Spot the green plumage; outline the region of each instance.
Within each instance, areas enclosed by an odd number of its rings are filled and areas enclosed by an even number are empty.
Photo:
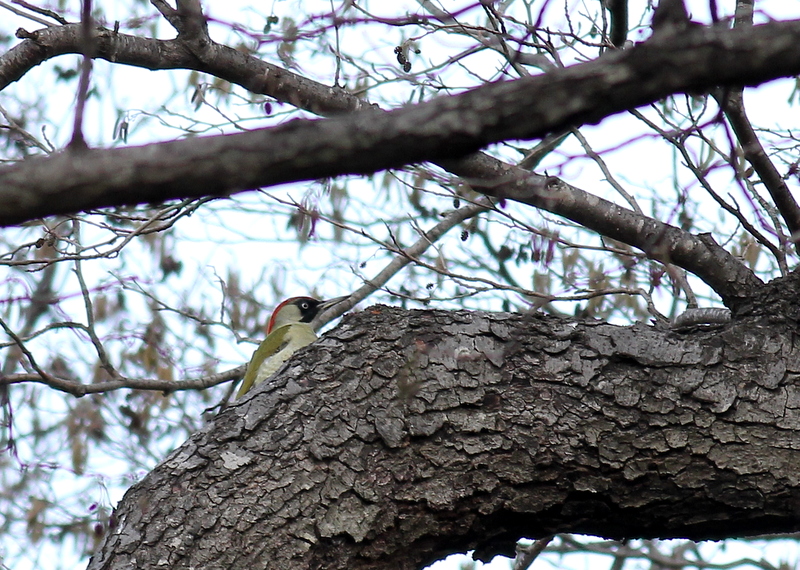
[[[296,351],[317,339],[317,335],[310,325],[306,323],[293,323],[281,326],[272,331],[256,350],[248,365],[242,384],[237,394],[237,399],[247,393],[251,388],[276,372]]]
[[[292,297],[280,303],[271,316],[267,326],[268,336],[255,351],[249,363],[240,388],[237,393],[238,400],[252,388],[276,372],[297,350],[314,342],[318,338],[311,324],[316,316],[325,309],[348,298],[343,297],[322,301],[309,297]]]

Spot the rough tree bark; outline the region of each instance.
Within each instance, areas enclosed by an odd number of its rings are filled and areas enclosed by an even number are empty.
[[[516,538],[574,531],[610,537],[667,537],[712,538],[800,530],[800,351],[797,347],[800,277],[795,274],[767,285],[735,313],[731,323],[706,329],[674,330],[639,324],[627,327],[533,315],[401,310],[380,305],[346,317],[342,324],[296,356],[286,368],[198,432],[127,493],[115,513],[113,525],[89,569],[134,568],[416,568],[450,552],[476,549],[479,556],[512,551]]]

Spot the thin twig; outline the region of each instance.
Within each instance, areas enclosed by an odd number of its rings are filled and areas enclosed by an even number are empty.
[[[95,328],[94,310],[88,289],[83,275],[81,261],[80,259],[76,259],[74,268],[79,284],[84,303],[86,313],[87,323],[86,331],[97,353],[102,368],[113,378],[118,378],[121,376],[116,369],[111,363],[103,344],[97,335]],[[73,220],[73,233],[76,244],[80,249],[80,222],[77,220]]]
[[[146,379],[121,377],[115,380],[88,384],[80,383],[46,374],[42,375],[30,374],[12,374],[0,378],[0,386],[22,383],[39,383],[44,384],[54,389],[80,397],[90,394],[102,393],[124,389],[148,390],[169,392],[204,389],[237,379],[241,378],[245,371],[246,365],[241,366],[219,373],[192,379],[178,380]]]
[[[5,108],[0,105],[0,112],[8,124],[8,128],[22,136],[24,140],[44,151],[45,153],[50,154],[55,150],[51,147],[49,147],[42,143],[34,136],[19,125],[9,114]],[[0,2],[0,6],[2,6],[2,2]]]
[[[644,214],[635,198],[629,193],[625,189],[616,179],[601,156],[596,152],[592,148],[588,141],[583,135],[578,128],[574,128],[570,130],[578,140],[586,153],[598,166],[601,170],[607,181],[625,200],[637,214],[644,216]]]
[[[67,254],[54,258],[32,259],[14,259],[14,253],[25,247],[33,247],[33,243],[22,246],[16,250],[0,256],[0,265],[13,266],[26,266],[35,265],[45,267],[58,262],[81,260],[90,260],[102,258],[109,258],[117,254],[137,236],[160,232],[169,229],[181,218],[190,215],[200,206],[210,201],[218,199],[214,196],[200,199],[186,199],[176,204],[172,204],[152,214],[141,224],[132,229],[126,228],[115,228],[107,224],[95,224],[89,219],[83,219],[84,223],[92,224],[100,228],[119,234],[125,235],[121,243],[108,250],[89,255],[81,254]],[[102,246],[112,244],[119,239],[120,235],[115,235],[114,237],[104,242],[83,248],[83,251],[96,250]],[[104,217],[114,217],[114,212],[103,212]],[[121,219],[129,223],[135,220],[127,216]],[[3,261],[1,257],[9,257],[8,261]],[[160,220],[164,224],[156,225]]]
[[[29,14],[10,5],[4,2],[0,1],[0,7],[8,10],[11,12],[35,22],[49,27],[56,25],[36,16]],[[23,4],[20,2],[16,2],[14,3]]]
[[[780,259],[782,255],[781,249],[771,242],[759,231],[755,227],[739,209],[727,203],[713,188],[708,182],[705,175],[695,163],[681,140],[673,134],[663,130],[637,110],[633,109],[629,112],[646,124],[674,146],[685,160],[687,166],[704,189],[722,208],[733,216],[753,237],[773,254],[776,259]]]
[[[33,369],[41,380],[47,382],[55,379],[45,372],[37,363],[32,353],[27,348],[22,340],[6,323],[1,317],[0,320],[0,326],[4,331],[14,342],[26,358]],[[2,378],[0,380],[0,384],[4,383]],[[5,376],[6,379],[12,376]]]
[[[426,232],[411,246],[405,249],[395,249],[396,256],[388,265],[373,278],[369,280],[361,287],[350,295],[349,299],[332,307],[320,315],[314,320],[316,325],[321,326],[338,317],[374,292],[382,287],[404,267],[427,250],[430,246],[456,225],[492,207],[493,203],[490,198],[483,196],[474,202],[453,211],[431,229]],[[383,245],[389,249],[393,249],[387,243]]]

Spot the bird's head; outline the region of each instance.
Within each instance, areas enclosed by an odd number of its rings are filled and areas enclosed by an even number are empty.
[[[267,335],[275,329],[288,324],[299,323],[310,323],[321,312],[325,309],[347,298],[348,297],[340,297],[323,301],[308,297],[293,297],[283,301],[275,308],[268,323],[267,330]]]

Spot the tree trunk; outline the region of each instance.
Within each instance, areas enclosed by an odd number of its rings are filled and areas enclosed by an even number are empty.
[[[794,275],[765,286],[760,297],[738,307],[730,324],[681,330],[639,324],[627,327],[535,315],[428,310],[412,312],[379,305],[346,317],[341,325],[298,354],[286,367],[187,441],[126,494],[115,513],[114,524],[88,568],[298,569],[303,568],[416,568],[452,552],[476,549],[480,557],[512,552],[516,539],[560,532],[586,533],[608,537],[684,537],[700,539],[800,530],[800,352],[796,340],[800,279]]]

